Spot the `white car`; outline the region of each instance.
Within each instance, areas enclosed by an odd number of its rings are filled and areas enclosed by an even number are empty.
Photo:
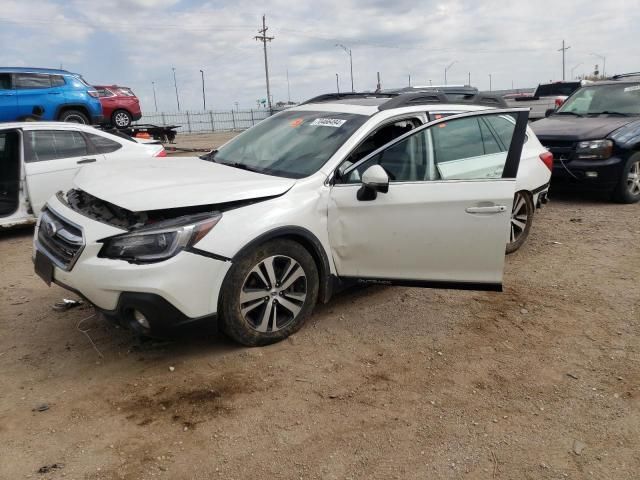
[[[47,200],[59,190],[68,191],[72,186],[72,179],[83,165],[95,163],[111,162],[119,160],[132,161],[150,157],[167,156],[163,146],[150,142],[144,144],[124,136],[114,135],[86,125],[61,122],[18,122],[0,124],[0,228],[4,228],[35,223],[37,216]]]
[[[546,150],[527,126],[527,109],[491,109],[473,104],[450,104],[414,94],[390,95],[326,95],[270,117],[229,142],[205,159],[139,161],[124,172],[108,164],[84,168],[76,177],[74,190],[51,197],[36,229],[34,259],[36,272],[48,283],[54,282],[83,296],[102,312],[145,334],[162,333],[186,322],[216,318],[223,331],[244,345],[265,345],[282,339],[299,329],[318,301],[327,302],[334,291],[354,283],[365,283],[500,291],[515,194],[535,205],[546,193],[550,173]]]

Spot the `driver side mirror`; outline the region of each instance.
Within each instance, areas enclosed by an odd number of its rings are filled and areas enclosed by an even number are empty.
[[[357,199],[361,201],[370,201],[377,198],[377,193],[387,193],[389,188],[389,177],[385,170],[378,163],[368,168],[362,175],[362,185],[357,194]]]

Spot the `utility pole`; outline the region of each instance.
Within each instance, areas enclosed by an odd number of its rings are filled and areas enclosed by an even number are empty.
[[[287,93],[288,103],[291,103],[290,91],[290,87],[289,78],[288,69],[286,70],[287,88]]]
[[[411,75],[409,72],[408,79],[408,86],[411,87]]]
[[[154,101],[155,109],[156,113],[158,111],[157,102],[155,86],[155,82],[153,81],[152,80],[152,85]]]
[[[176,68],[174,67],[172,67],[173,72],[174,84],[176,96],[178,112],[180,111],[180,104],[177,86],[176,75]]]
[[[489,90],[491,93],[492,89],[492,74],[488,74],[489,80]]]
[[[339,82],[339,77],[338,73],[334,74],[336,75],[336,83],[337,91],[338,95],[340,93]]]
[[[350,48],[348,48],[342,44],[336,44],[336,47],[342,48],[349,56],[350,62],[350,66],[351,86],[351,92],[355,92],[354,88],[353,75],[352,53]]]
[[[203,110],[207,111],[206,110],[206,105],[205,86],[204,76],[204,72],[202,69],[200,70],[202,81],[202,87],[203,105]]]
[[[381,83],[380,72],[377,72],[377,80],[376,93],[379,93],[381,90]]]
[[[471,74],[472,73],[468,72],[468,85],[471,86]]]
[[[447,71],[456,63],[455,59],[454,61],[449,64],[449,65],[445,67],[444,72],[444,84],[447,85]]]
[[[236,108],[236,111],[239,111],[239,102],[235,101],[234,103]]]
[[[562,48],[557,51],[562,51],[562,79],[564,82],[565,78],[565,51],[572,47],[568,46],[565,47],[565,42],[563,39],[562,44]]]
[[[265,72],[266,79],[267,99],[269,109],[270,113],[272,109],[271,99],[269,79],[268,62],[267,55],[267,42],[271,41],[276,37],[269,37],[265,35],[268,29],[266,26],[266,18],[264,14],[262,17],[262,29],[257,32],[261,34],[253,38],[263,43],[264,54]]]

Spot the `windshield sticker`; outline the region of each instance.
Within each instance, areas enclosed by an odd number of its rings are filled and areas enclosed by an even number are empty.
[[[631,92],[640,90],[640,85],[636,85],[634,86],[626,87],[624,90],[624,92]]]
[[[291,126],[289,127],[295,128],[301,125],[304,121],[304,119],[300,118],[299,118],[291,121],[289,125]]]
[[[341,127],[345,122],[346,124],[346,120],[341,119],[321,118],[317,118],[309,125],[316,126],[325,126],[330,127],[337,128]]]

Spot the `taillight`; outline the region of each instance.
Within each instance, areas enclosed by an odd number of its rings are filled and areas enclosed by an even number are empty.
[[[91,89],[86,91],[89,96],[96,98],[99,98],[99,94],[98,91]]]
[[[165,149],[163,148],[154,156],[157,157],[167,157],[167,154]]]
[[[551,171],[553,170],[553,155],[551,152],[547,151],[545,152],[540,154],[539,157],[546,167]]]
[[[555,107],[558,108],[563,105],[563,104],[565,100],[562,98],[556,98],[555,101]]]

